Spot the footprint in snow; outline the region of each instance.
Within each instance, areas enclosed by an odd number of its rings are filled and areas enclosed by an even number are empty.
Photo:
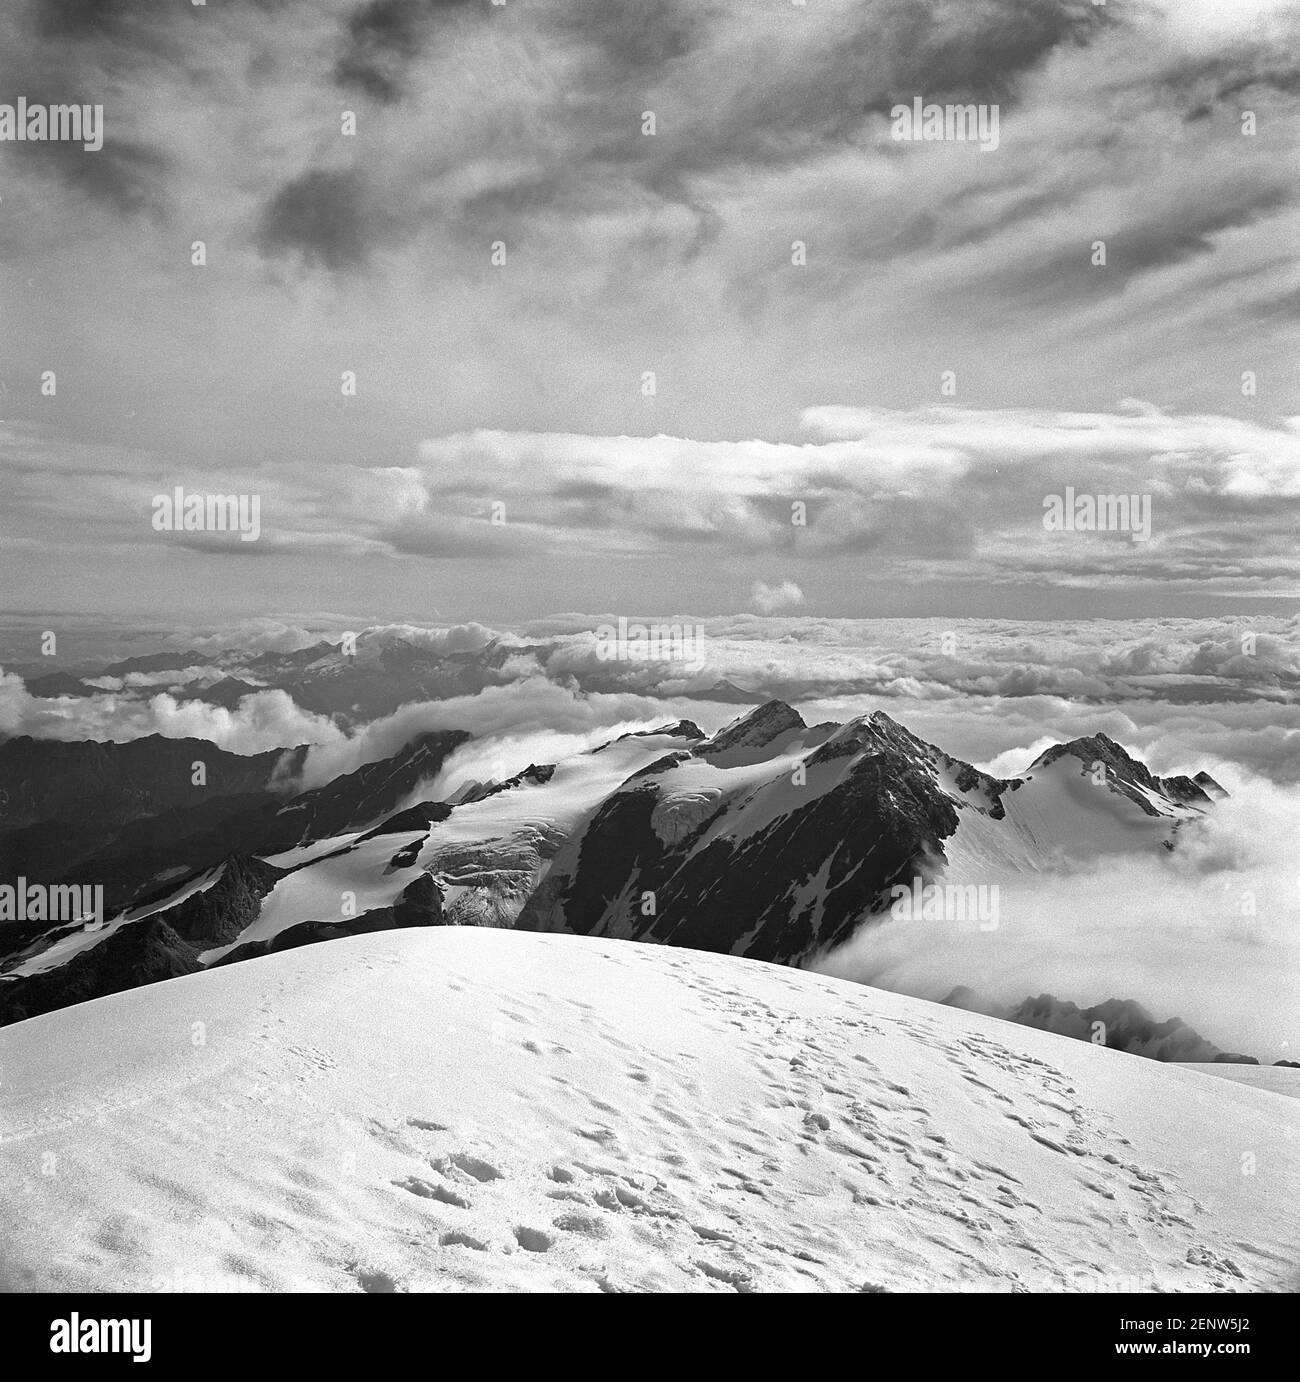
[[[462,1231],[447,1231],[439,1236],[439,1244],[443,1246],[463,1246],[476,1251],[487,1251],[487,1244]]]
[[[503,1177],[503,1173],[491,1164],[471,1154],[460,1152],[442,1158],[432,1166],[445,1175],[458,1171],[481,1183],[489,1182]]]
[[[388,1273],[380,1270],[371,1270],[354,1267],[349,1269],[364,1293],[399,1293],[403,1289],[395,1278]]]
[[[514,1236],[520,1247],[529,1252],[540,1253],[548,1251],[554,1244],[554,1239],[543,1231],[527,1227],[515,1227]]]
[[[393,1183],[419,1198],[431,1199],[450,1206],[465,1209],[471,1208],[470,1202],[447,1187],[429,1184],[413,1176],[402,1182]]]

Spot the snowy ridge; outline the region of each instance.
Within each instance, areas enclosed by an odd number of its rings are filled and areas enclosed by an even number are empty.
[[[0,1032],[6,1094],[0,1167],[13,1217],[0,1256],[0,1287],[11,1289],[461,1291],[1294,1290],[1300,1180],[1292,1101],[1273,1093],[819,976],[698,952],[514,932],[438,928],[361,936],[189,977],[37,1018]],[[58,1177],[39,1174],[44,1154],[57,1157]],[[1256,1155],[1256,1174],[1240,1173],[1245,1150]]]
[[[1065,861],[1173,847],[1179,832],[1203,816],[1220,790],[1206,775],[1161,781],[1103,735],[1048,750],[1021,779],[997,780],[918,738],[881,711],[840,724],[809,725],[789,706],[774,700],[748,711],[708,739],[691,720],[625,735],[555,764],[526,764],[500,782],[467,782],[447,802],[428,799],[428,785],[465,734],[425,734],[394,755],[235,825],[226,861],[174,882],[97,932],[51,931],[0,961],[0,1020],[12,1021],[130,985],[138,951],[148,956],[136,982],[169,977],[276,949],[397,925],[438,924],[496,926],[655,941],[794,964],[814,963],[881,914],[895,884],[942,878],[963,885],[1056,869]],[[204,836],[203,858],[220,858],[223,835]],[[191,893],[211,889],[210,904],[196,910]]]
[[[533,929],[656,940],[789,963],[805,963],[846,941],[884,908],[893,884],[941,878],[963,885],[1058,868],[1064,861],[1172,847],[1178,831],[1213,807],[1210,795],[1191,779],[1178,779],[1173,791],[1103,735],[1044,754],[1023,778],[998,780],[928,744],[880,711],[840,724],[809,726],[788,706],[771,702],[742,716],[712,739],[663,757],[613,790],[582,830],[560,847],[545,882],[529,900],[516,924]]]

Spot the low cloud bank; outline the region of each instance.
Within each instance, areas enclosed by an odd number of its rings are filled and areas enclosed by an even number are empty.
[[[29,695],[21,678],[0,669],[0,735],[28,735],[38,738],[123,742],[155,734],[170,738],[200,737],[227,751],[246,755],[303,744],[322,744],[343,739],[342,733],[330,719],[304,710],[283,690],[265,690],[245,697],[233,710],[196,700],[180,700],[165,691],[142,700],[111,693],[99,696],[42,698]]]
[[[546,746],[559,750],[570,744],[586,746],[621,731],[627,723],[639,728],[667,720],[662,702],[646,696],[588,694],[536,677],[504,687],[491,687],[475,695],[409,705],[347,737],[341,736],[313,747],[306,757],[300,784],[304,789],[319,786],[335,777],[394,754],[417,735],[438,730],[460,729],[493,742],[455,760],[472,776],[468,763],[513,763],[510,773],[520,770]]]
[[[825,958],[818,968],[826,973],[939,1002],[961,985],[986,1002],[1013,1005],[1046,992],[1086,1007],[1112,998],[1136,1000],[1159,1019],[1177,1016],[1222,1049],[1256,1055],[1264,1063],[1300,1057],[1300,881],[1293,852],[1300,829],[1300,792],[1250,775],[1224,773],[1231,794],[1199,828],[1181,833],[1178,848],[1146,856],[1105,857],[1069,873],[1000,879],[998,925],[989,931],[953,922],[885,919]]]

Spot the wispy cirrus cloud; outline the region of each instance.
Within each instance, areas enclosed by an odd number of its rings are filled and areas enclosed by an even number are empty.
[[[678,604],[707,577],[719,608],[740,607],[756,580],[796,582],[812,607],[851,582],[865,613],[901,571],[929,610],[985,572],[985,607],[1058,559],[1031,541],[988,443],[1000,427],[1031,467],[1065,473],[1070,412],[1092,416],[1097,480],[1149,479],[1168,526],[1145,552],[1076,543],[1057,582],[1115,590],[1161,578],[1185,590],[1292,594],[1286,482],[1261,472],[1262,450],[1286,467],[1286,416],[1300,411],[1292,361],[1300,332],[1296,180],[1300,5],[992,0],[740,4],[727,0],[487,5],[428,0],[242,0],[198,7],[32,0],[0,15],[0,83],[5,91],[105,103],[105,147],[96,155],[53,144],[5,144],[0,402],[11,429],[0,462],[16,519],[2,576],[24,605],[49,597],[71,609],[163,585],[188,607],[216,598],[230,615],[255,612],[268,577],[296,603],[345,603],[340,556],[360,603],[396,618],[418,607],[436,561],[435,604],[495,618],[590,602],[583,593],[613,578],[621,600]],[[278,512],[265,541],[237,548],[194,535],[141,551],[135,526],[141,492],[173,475],[195,486],[256,488]],[[913,97],[1000,103],[1000,147],[893,142],[889,107]],[[1122,395],[1155,399],[1177,457],[1147,458],[1158,428],[1111,420]],[[78,582],[62,557],[92,551],[112,581]],[[34,464],[64,473],[62,529]],[[810,498],[807,530],[785,523],[791,491]],[[848,417],[809,405],[868,399],[848,436]],[[1256,546],[1233,529],[1261,517]],[[1237,427],[1245,461],[1223,457]]]

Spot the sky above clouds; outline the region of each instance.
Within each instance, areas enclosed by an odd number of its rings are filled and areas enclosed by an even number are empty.
[[[9,610],[156,619],[329,608],[365,618],[528,620],[560,609],[1061,618],[1300,609],[1297,201],[1300,3],[1046,0],[601,0],[209,0],[15,0],[0,17],[0,100],[103,102],[105,145],[0,144],[0,487],[0,587]],[[262,538],[154,532],[150,498],[175,488],[261,495]],[[889,108],[914,98],[999,104],[1000,147],[892,141]],[[1150,494],[1153,535],[1045,533],[1041,501],[1065,490]],[[57,372],[57,396],[41,397],[41,371]]]

